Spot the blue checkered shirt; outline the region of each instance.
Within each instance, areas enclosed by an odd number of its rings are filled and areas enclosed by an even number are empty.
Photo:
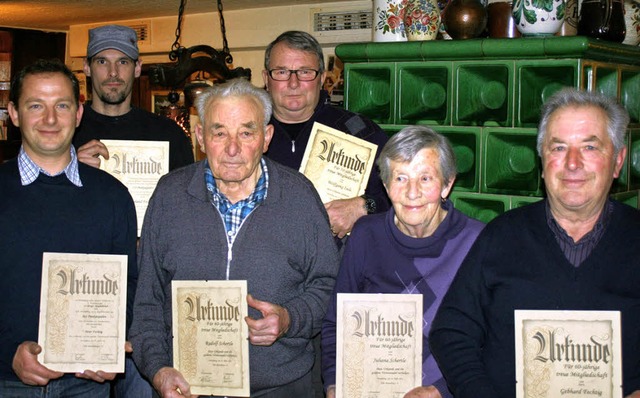
[[[224,221],[228,243],[232,244],[242,223],[253,210],[266,199],[267,195],[269,178],[266,164],[263,158],[261,162],[262,173],[253,192],[248,197],[233,204],[228,200],[226,196],[219,191],[208,163],[205,161],[205,181],[211,202],[221,215]]]
[[[28,156],[23,147],[21,147],[18,157],[18,166],[22,185],[25,186],[30,184],[35,181],[40,173],[42,173],[48,176],[53,176],[41,168]],[[78,162],[76,152],[73,146],[70,147],[71,160],[69,164],[60,172],[56,174],[56,176],[64,173],[71,183],[78,187],[83,187],[78,170]]]

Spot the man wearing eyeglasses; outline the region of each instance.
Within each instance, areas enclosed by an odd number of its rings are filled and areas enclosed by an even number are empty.
[[[274,127],[274,134],[266,156],[295,169],[299,168],[315,121],[378,145],[380,150],[388,138],[385,132],[372,121],[360,115],[330,105],[328,93],[322,89],[326,75],[322,48],[316,39],[308,33],[299,31],[288,31],[283,33],[270,43],[265,52],[265,69],[262,76],[273,101],[273,113],[270,122]],[[374,166],[363,197],[332,201],[325,204],[330,220],[333,233],[339,238],[345,237],[351,230],[357,219],[369,213],[385,211],[389,206],[387,197],[376,168]]]

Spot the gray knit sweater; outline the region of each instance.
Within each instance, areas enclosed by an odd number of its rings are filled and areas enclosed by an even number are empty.
[[[160,368],[172,365],[171,316],[171,280],[225,280],[228,260],[230,280],[247,280],[248,291],[255,298],[284,306],[290,314],[290,328],[286,334],[270,347],[250,346],[250,379],[252,392],[283,385],[302,377],[311,369],[314,359],[311,338],[319,332],[338,269],[339,257],[324,208],[313,186],[302,174],[267,159],[269,182],[267,198],[245,220],[232,246],[228,245],[223,222],[218,211],[209,201],[204,178],[204,160],[177,170],[163,177],[155,190],[144,219],[139,255],[140,272],[134,308],[134,319],[130,334],[136,363],[144,375],[151,379]],[[249,315],[255,319],[262,316],[249,307]]]

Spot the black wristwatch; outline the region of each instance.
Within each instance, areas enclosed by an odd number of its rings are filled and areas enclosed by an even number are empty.
[[[372,214],[376,212],[377,206],[376,208],[376,203],[374,199],[366,195],[362,195],[361,197],[365,200],[364,207],[364,208],[367,213],[368,214]]]

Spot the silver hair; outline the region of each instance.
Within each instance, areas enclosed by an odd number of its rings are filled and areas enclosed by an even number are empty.
[[[200,119],[203,124],[206,119],[206,115],[209,110],[209,106],[212,101],[224,98],[235,97],[246,97],[253,98],[256,102],[262,106],[264,115],[263,120],[263,128],[267,126],[270,120],[272,109],[272,103],[270,95],[264,89],[254,86],[251,82],[244,78],[235,78],[219,84],[215,84],[211,87],[204,89],[197,97],[194,102],[194,105],[197,110]]]
[[[284,43],[287,47],[298,50],[315,54],[318,59],[318,66],[319,74],[323,74],[325,69],[324,62],[324,58],[322,48],[318,41],[313,36],[306,32],[300,31],[286,31],[278,36],[278,37],[267,46],[265,53],[264,66],[265,70],[269,70],[269,67],[271,52],[274,46],[279,43]]]
[[[549,120],[556,111],[568,107],[596,107],[601,109],[606,113],[607,119],[607,133],[613,144],[616,156],[625,146],[625,135],[630,119],[627,110],[613,98],[597,92],[582,91],[574,88],[566,88],[557,92],[543,105],[538,129],[537,142],[537,147],[538,155],[542,157],[542,148],[547,131]]]
[[[380,175],[382,180],[387,186],[390,181],[391,175],[391,161],[410,162],[420,150],[427,148],[433,148],[438,152],[440,163],[440,171],[442,175],[444,185],[447,185],[456,178],[456,164],[455,155],[449,141],[442,135],[430,128],[425,126],[407,126],[392,136],[383,148],[376,162],[380,170]]]

